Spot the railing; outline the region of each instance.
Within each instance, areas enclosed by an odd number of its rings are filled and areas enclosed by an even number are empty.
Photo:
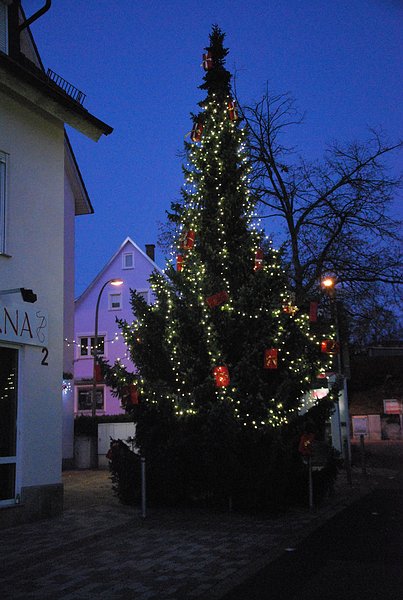
[[[70,97],[77,102],[82,105],[86,97],[86,95],[60,76],[50,69],[47,69],[47,76],[48,80],[53,82],[59,87]]]

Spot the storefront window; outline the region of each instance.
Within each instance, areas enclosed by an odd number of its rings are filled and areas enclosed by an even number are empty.
[[[18,364],[18,351],[14,349],[5,347],[0,347],[0,501],[14,498],[15,488],[16,454],[17,426],[17,386]]]

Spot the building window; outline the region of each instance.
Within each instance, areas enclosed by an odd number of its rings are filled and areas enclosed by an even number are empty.
[[[109,297],[109,310],[118,310],[122,309],[122,294],[120,293],[110,293],[108,299]]]
[[[123,253],[122,258],[122,268],[125,269],[133,269],[134,267],[134,253],[132,252],[130,253]]]
[[[7,155],[0,151],[0,254],[1,254],[6,252],[6,219],[7,197]]]
[[[0,51],[8,55],[8,10],[6,5],[0,0]]]
[[[144,290],[140,291],[141,290],[136,290],[138,295],[142,297],[148,304],[149,300],[149,292],[148,290]]]
[[[77,397],[77,407],[78,411],[86,411],[92,409],[92,389],[88,388],[78,388]],[[104,410],[104,387],[97,387],[96,392],[96,410]]]
[[[95,344],[95,337],[80,337],[80,356],[84,357],[87,356],[93,356],[94,352],[93,352]],[[104,336],[98,336],[98,355],[100,356],[104,355]]]

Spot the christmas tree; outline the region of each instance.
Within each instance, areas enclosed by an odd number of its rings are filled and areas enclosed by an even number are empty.
[[[203,59],[205,74],[201,89],[207,93],[193,119],[191,140],[185,143],[187,162],[183,168],[185,181],[181,201],[173,204],[169,218],[176,226],[172,255],[164,274],[153,273],[150,281],[156,302],[149,306],[134,290],[132,298],[135,321],[120,323],[137,372],[132,376],[117,364],[112,372],[113,384],[120,394],[127,394],[128,382],[135,383],[140,400],[134,411],[138,444],[144,453],[166,455],[176,436],[189,443],[181,455],[188,479],[193,471],[199,479],[214,467],[231,487],[239,472],[239,449],[265,436],[267,432],[278,431],[296,418],[301,399],[319,370],[325,368],[320,358],[319,342],[310,331],[308,314],[294,305],[280,257],[265,237],[256,214],[256,200],[247,188],[250,168],[245,146],[246,135],[231,90],[231,75],[224,66],[228,50],[223,46],[224,34],[214,25]],[[208,465],[202,464],[201,453]],[[189,448],[192,443],[198,451]]]

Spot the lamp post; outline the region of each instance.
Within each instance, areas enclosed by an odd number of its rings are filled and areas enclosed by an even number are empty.
[[[123,284],[123,279],[110,279],[104,283],[99,293],[97,300],[95,312],[94,342],[93,353],[93,371],[92,392],[91,399],[92,417],[96,417],[96,370],[98,355],[98,325],[99,307],[101,298],[103,291],[108,284],[119,286]]]
[[[338,394],[338,398],[336,404],[336,421],[335,425],[338,447],[349,467],[351,457],[349,417],[348,403],[347,380],[341,354],[344,348],[344,344],[341,339],[339,318],[335,287],[337,282],[336,277],[327,277],[321,280],[321,286],[327,293],[330,299],[336,332],[336,339],[339,349],[337,353],[337,372],[338,380],[343,382],[343,387]]]

